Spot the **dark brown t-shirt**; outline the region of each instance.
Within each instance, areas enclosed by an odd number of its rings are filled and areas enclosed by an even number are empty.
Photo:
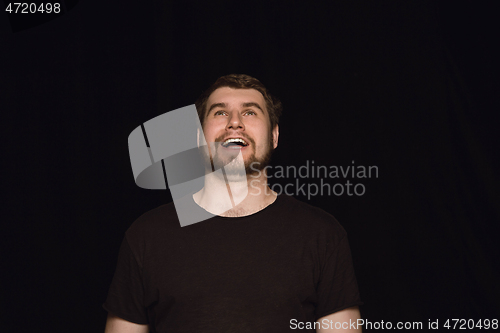
[[[140,324],[149,324],[152,332],[178,333],[182,332],[253,333],[298,331],[292,323],[311,322],[342,309],[361,304],[346,232],[334,217],[324,211],[285,195],[280,195],[273,204],[252,215],[235,218],[217,216],[185,227],[180,226],[173,203],[163,205],[142,215],[127,230],[120,249],[117,266],[106,301],[103,305],[104,309],[128,321]],[[188,203],[195,209],[200,209],[189,196]]]

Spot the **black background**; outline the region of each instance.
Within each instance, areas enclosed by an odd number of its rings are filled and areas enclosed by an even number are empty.
[[[409,2],[366,1],[313,3],[289,1],[270,2],[264,5],[223,1],[200,2],[98,1],[86,0],[50,22],[14,32],[5,12],[0,14],[2,185],[2,292],[0,314],[2,332],[104,332],[106,313],[102,308],[114,270],[119,247],[125,231],[139,215],[172,199],[168,191],[143,190],[135,185],[128,156],[127,137],[140,124],[160,114],[189,104],[220,75],[242,72],[258,78],[283,101],[284,111],[280,124],[280,142],[272,164],[300,166],[313,159],[317,165],[377,165],[380,177],[362,181],[367,192],[362,196],[297,197],[332,213],[348,232],[361,294],[365,305],[361,307],[362,317],[371,321],[422,321],[425,328],[429,319],[500,319],[498,244],[498,134],[498,25],[494,2],[419,1]]]

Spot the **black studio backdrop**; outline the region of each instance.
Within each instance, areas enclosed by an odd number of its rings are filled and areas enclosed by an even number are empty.
[[[500,319],[498,245],[499,206],[497,141],[498,111],[497,24],[492,4],[445,2],[346,2],[312,3],[286,1],[243,5],[232,2],[101,2],[88,0],[77,3],[71,10],[48,22],[14,32],[8,17],[0,13],[2,145],[2,287],[0,326],[1,332],[79,332],[104,331],[106,312],[101,308],[110,284],[124,231],[144,212],[172,200],[168,191],[141,190],[134,184],[126,139],[134,128],[157,115],[190,104],[217,76],[241,72],[257,77],[283,102],[284,112],[280,124],[280,141],[271,165],[300,167],[308,162],[326,166],[378,166],[378,177],[349,180],[364,185],[365,194],[308,196],[299,191],[296,196],[333,214],[348,232],[362,298],[362,317],[373,322],[423,322],[451,319]],[[272,184],[285,184],[288,180],[272,179]]]

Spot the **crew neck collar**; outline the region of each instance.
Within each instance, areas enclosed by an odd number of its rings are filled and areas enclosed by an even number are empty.
[[[262,209],[255,212],[251,214],[243,216],[234,217],[215,215],[210,219],[217,219],[227,221],[240,221],[247,220],[259,217],[264,214],[268,213],[272,211],[279,205],[280,205],[283,200],[283,194],[278,194],[273,202],[268,205]],[[193,204],[200,209],[210,214],[210,213],[196,203],[192,195],[190,195]]]

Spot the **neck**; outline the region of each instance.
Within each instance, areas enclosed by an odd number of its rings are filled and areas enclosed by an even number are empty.
[[[241,176],[235,175],[225,175],[220,168],[215,172],[206,174],[203,189],[193,195],[193,198],[197,204],[209,212],[216,215],[234,217],[251,215],[263,209],[275,201],[277,194],[268,187],[266,172],[261,172],[257,175],[245,175]]]

